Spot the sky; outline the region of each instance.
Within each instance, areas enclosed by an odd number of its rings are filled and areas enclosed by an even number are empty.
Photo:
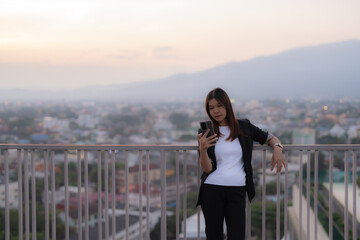
[[[73,89],[89,85],[117,84],[158,79],[181,73],[193,73],[201,71],[233,61],[243,61],[259,56],[269,55],[299,47],[317,45],[354,39],[360,39],[360,0],[339,1],[331,0],[304,1],[266,0],[249,1],[229,0],[215,1],[192,0],[121,0],[90,0],[86,1],[72,0],[53,1],[25,0],[0,0],[0,88],[61,89]]]

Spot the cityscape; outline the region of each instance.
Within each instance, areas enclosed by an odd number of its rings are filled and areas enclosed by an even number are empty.
[[[0,142],[6,144],[63,144],[88,145],[198,145],[196,136],[200,121],[208,119],[201,101],[150,103],[123,103],[100,101],[3,101],[0,106]],[[105,223],[106,205],[111,216],[112,199],[115,198],[116,218],[114,225],[110,217],[110,227],[115,225],[116,239],[125,239],[126,235],[125,222],[126,204],[128,204],[128,223],[131,227],[130,239],[140,239],[140,234],[149,234],[152,239],[160,239],[161,201],[161,159],[159,151],[152,151],[139,155],[139,151],[118,152],[110,151],[101,152],[103,159],[109,159],[108,170],[105,164],[98,166],[98,151],[82,151],[70,150],[66,152],[68,164],[69,222],[69,231],[70,239],[78,239],[79,234],[86,235],[84,216],[79,217],[78,207],[82,206],[82,214],[88,208],[89,239],[98,239],[99,196],[98,169],[102,170],[101,202],[103,222]],[[250,119],[253,124],[276,135],[285,144],[360,144],[360,99],[351,97],[330,99],[305,98],[301,99],[231,100],[237,117]],[[44,206],[46,197],[51,207],[53,193],[56,209],[56,239],[65,239],[65,218],[64,151],[53,151],[53,155],[45,157],[46,151],[37,150],[33,153],[23,150],[21,154],[22,161],[33,161],[36,195],[37,239],[45,239]],[[166,158],[166,202],[168,211],[175,211],[179,198],[186,196],[186,203],[182,199],[182,207],[186,206],[187,226],[178,226],[180,237],[184,237],[184,228],[188,239],[196,239],[197,232],[191,232],[191,226],[196,224],[196,203],[198,187],[198,174],[197,151],[188,151],[187,154],[180,153],[181,178],[177,180],[179,159],[175,152],[170,151]],[[8,157],[9,190],[11,239],[18,239],[17,217],[19,192],[18,181],[18,152],[9,150]],[[261,212],[262,165],[261,152],[253,156],[257,194],[251,208],[253,224],[251,228],[251,236],[255,239],[261,239]],[[268,218],[274,217],[276,202],[276,181],[275,174],[266,169],[266,213]],[[298,153],[293,152],[288,160],[289,184],[286,193],[292,198],[297,191],[291,188],[297,181],[299,172]],[[336,175],[334,185],[344,182],[344,152],[334,152],[334,167]],[[5,175],[4,154],[2,152],[0,166],[0,218],[4,220],[5,194]],[[319,181],[325,186],[329,185],[328,175],[324,169],[329,169],[329,154],[321,151],[319,159]],[[52,190],[44,191],[44,185],[46,173],[45,158],[49,159],[48,171],[50,177],[50,162],[55,161],[55,194]],[[82,161],[87,158],[88,187],[84,187],[85,179],[80,181],[81,187],[79,192],[78,183],[78,159]],[[176,239],[175,214],[167,216],[167,239]],[[266,239],[276,239],[276,230],[275,221],[266,220]],[[140,214],[145,207],[149,208],[149,227],[142,225],[143,231],[139,231]],[[345,238],[340,228],[344,209],[335,218],[334,237]],[[0,240],[4,237],[5,221],[0,221]],[[318,233],[328,236],[329,230],[325,228]],[[186,161],[186,177],[182,178],[185,170],[183,161]],[[83,229],[80,234],[78,230],[79,221]],[[102,236],[106,237],[110,234],[103,230]],[[86,207],[84,200],[85,193],[88,197]],[[109,172],[106,181],[104,170]],[[114,183],[114,193],[109,194]],[[355,170],[359,172],[359,160]],[[287,235],[291,237],[291,226]],[[126,164],[129,172],[126,178]],[[205,236],[202,227],[201,238]],[[29,182],[33,175],[29,172]],[[356,182],[360,186],[360,176]],[[113,156],[114,166],[110,161]],[[140,172],[140,161],[143,167]]]
[[[206,240],[215,231],[226,240],[234,240],[234,229],[247,240],[360,240],[360,27],[360,0],[345,1],[223,1],[135,0],[127,1],[73,0],[51,1],[4,0],[0,5],[0,240]],[[197,141],[201,121],[209,121],[204,104],[207,93],[218,87],[227,92],[237,119],[247,119],[254,125],[277,137],[262,145],[249,139],[266,139],[244,127],[238,139],[241,147],[225,142],[207,150],[211,165],[207,160],[204,146]],[[225,205],[224,215],[219,214],[219,224],[209,225],[208,216],[221,209],[214,197],[223,196],[204,189],[205,172],[220,169],[205,183],[214,182],[210,179],[221,174],[221,189],[231,190],[229,201],[237,200],[236,205]],[[221,109],[216,117],[223,126],[228,124]],[[236,220],[228,215],[245,218],[245,227]],[[232,156],[231,161],[222,161],[225,155]],[[241,186],[234,191],[232,185]],[[245,171],[245,195],[243,190]]]
[[[0,142],[11,144],[148,144],[173,144],[180,143],[195,144],[197,131],[200,121],[208,120],[203,101],[124,103],[100,101],[28,101],[3,101],[0,105]],[[284,144],[291,144],[354,143],[359,143],[360,110],[359,106],[360,98],[348,97],[333,99],[320,99],[307,97],[302,99],[286,99],[244,100],[231,99],[237,118],[246,118],[259,127],[274,134],[280,138]],[[295,139],[299,135],[308,135],[307,140]]]

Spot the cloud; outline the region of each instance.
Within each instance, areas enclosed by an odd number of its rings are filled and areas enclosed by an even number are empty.
[[[157,54],[156,57],[158,58],[173,59],[177,58],[178,57],[174,55],[164,54]]]
[[[174,49],[170,46],[161,46],[163,47],[159,47],[152,50],[156,53],[161,53],[159,54],[169,52],[173,50]]]
[[[163,47],[154,48],[153,51],[155,54],[153,55],[157,58],[164,58],[168,59],[172,58],[176,58],[177,57],[173,54],[171,54],[173,49],[173,47],[169,46],[161,46]]]
[[[140,52],[128,50],[121,50],[115,55],[108,56],[111,58],[122,59],[128,60],[131,59],[136,59],[143,56],[144,54]]]

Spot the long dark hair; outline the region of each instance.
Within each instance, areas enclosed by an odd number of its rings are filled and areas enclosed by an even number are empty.
[[[227,94],[223,89],[219,88],[215,88],[208,93],[206,98],[205,105],[206,111],[213,124],[214,132],[218,135],[216,136],[220,136],[219,125],[219,123],[213,118],[212,117],[209,110],[209,101],[213,99],[217,100],[220,103],[225,107],[226,111],[226,117],[225,119],[230,129],[230,134],[228,138],[225,140],[231,140],[232,141],[238,137],[239,135],[243,135],[244,137],[244,133],[240,130],[238,121],[237,120],[234,113],[230,99]]]

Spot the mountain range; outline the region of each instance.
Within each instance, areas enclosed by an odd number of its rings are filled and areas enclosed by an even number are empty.
[[[204,99],[207,92],[216,87],[220,87],[226,90],[232,98],[241,99],[292,98],[308,96],[319,97],[332,97],[351,96],[360,97],[360,40],[349,40],[347,41],[297,48],[272,55],[256,57],[250,60],[238,62],[232,62],[203,71],[192,74],[178,74],[162,79],[126,84],[89,86],[69,91],[38,91],[23,89],[0,89],[0,99],[15,99],[13,98],[30,99],[88,99],[92,100],[165,101],[195,99]]]

